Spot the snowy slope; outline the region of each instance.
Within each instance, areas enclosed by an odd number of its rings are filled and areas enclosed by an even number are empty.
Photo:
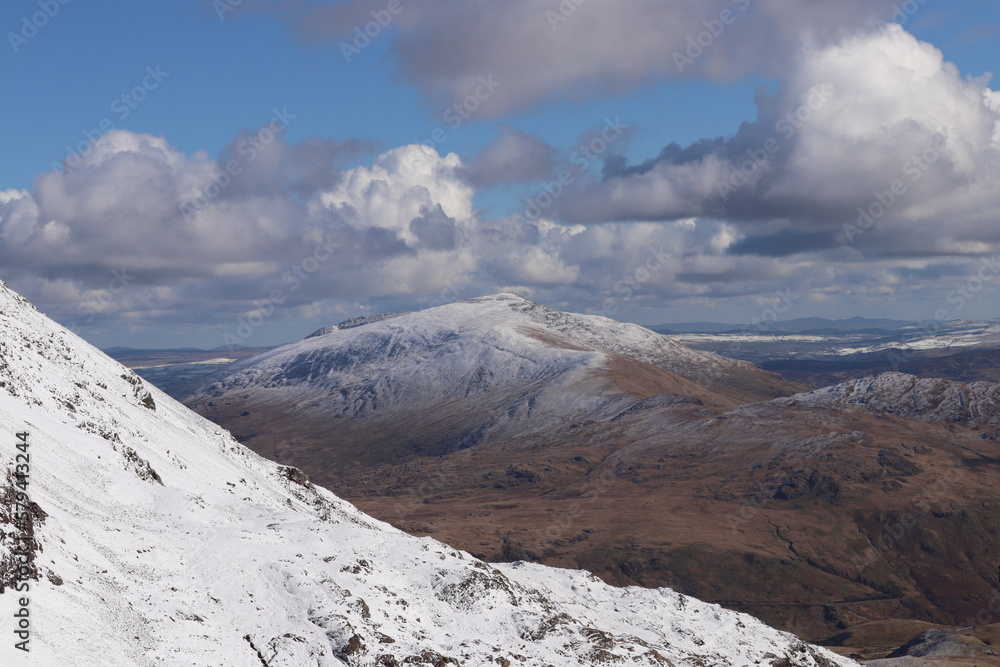
[[[396,410],[420,410],[435,421],[469,422],[468,445],[489,436],[506,437],[533,424],[546,428],[562,423],[613,417],[643,399],[661,393],[693,394],[713,406],[722,407],[794,393],[783,380],[748,363],[690,349],[648,329],[599,317],[564,313],[541,306],[514,294],[502,293],[420,311],[355,319],[314,333],[305,339],[238,362],[194,384],[183,400],[204,414],[216,415],[208,404],[239,403],[237,412],[261,407],[317,415],[324,419],[362,419]]]
[[[9,629],[1,631],[0,664],[44,666],[97,665],[104,667],[147,665],[193,666],[486,665],[854,665],[752,619],[666,590],[614,589],[585,573],[518,564],[492,567],[428,538],[413,538],[370,518],[297,473],[259,458],[218,428],[188,410],[46,318],[0,282],[0,434],[0,458],[6,466],[14,458],[15,432],[29,431],[31,463],[29,494],[40,510],[36,534],[38,579],[30,587],[32,634],[29,657],[15,650]],[[9,587],[1,594],[3,623],[10,623],[16,596]],[[10,540],[0,541],[0,562],[10,555]]]

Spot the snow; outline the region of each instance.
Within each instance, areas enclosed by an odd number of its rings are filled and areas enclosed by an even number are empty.
[[[909,341],[894,341],[877,345],[839,348],[834,350],[833,354],[837,356],[845,356],[857,354],[869,354],[886,351],[891,349],[912,350],[934,350],[967,347],[998,342],[997,340],[974,338],[932,337]]]
[[[685,343],[699,343],[723,341],[750,343],[768,343],[789,342],[820,343],[826,341],[827,337],[814,335],[792,334],[755,334],[739,333],[727,334],[723,333],[717,334],[671,334],[670,337],[677,341]]]
[[[187,409],[45,317],[0,282],[0,458],[6,466],[14,459],[15,432],[30,432],[30,498],[48,515],[37,529],[39,581],[30,582],[31,654],[15,651],[9,628],[0,632],[0,664],[64,667],[68,665],[280,667],[413,664],[504,665],[772,665],[783,659],[800,666],[856,664],[769,628],[756,620],[670,591],[609,587],[587,573],[520,564],[491,566],[428,538],[414,538],[373,519],[291,470],[259,458],[217,427]],[[15,594],[10,588],[2,594],[4,623],[11,623]],[[0,561],[10,553],[10,540],[0,541]]]
[[[342,384],[344,375],[355,369],[355,378],[392,371],[416,355],[426,355],[428,348],[435,362],[446,356],[433,351],[447,350],[449,367],[437,368],[440,376],[450,376],[454,369],[471,367],[484,346],[494,348],[498,354],[496,365],[498,369],[512,361],[523,365],[517,372],[527,372],[528,367],[543,369],[554,363],[580,365],[593,366],[604,361],[608,354],[623,354],[678,371],[707,366],[740,369],[752,368],[749,364],[688,348],[667,337],[633,324],[620,323],[604,317],[563,313],[533,303],[515,294],[504,293],[453,303],[423,311],[362,318],[319,330],[304,340],[281,347],[245,360],[226,369],[227,374],[238,375],[246,369],[244,381],[251,384],[251,375],[281,367],[294,357],[307,357],[333,347],[342,350],[333,379]],[[556,337],[556,345],[538,339],[532,332],[542,332]],[[431,388],[435,388],[434,377],[423,377]],[[429,364],[422,371],[430,374],[435,369]],[[567,347],[558,349],[559,337]],[[455,347],[466,354],[455,354]]]
[[[1000,343],[1000,322],[995,320],[981,321],[956,320],[947,322],[931,322],[894,329],[885,329],[865,331],[844,331],[828,335],[806,334],[781,334],[745,332],[671,334],[671,338],[683,343],[724,350],[725,343],[759,346],[758,352],[766,352],[766,346],[782,343],[796,345],[795,357],[802,359],[822,359],[877,354],[895,349],[916,351],[957,350],[979,346],[994,346]]]

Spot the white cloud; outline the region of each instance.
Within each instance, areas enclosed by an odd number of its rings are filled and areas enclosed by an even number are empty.
[[[607,169],[603,184],[563,196],[557,205],[564,220],[589,221],[642,218],[667,220],[690,216],[711,216],[741,224],[741,235],[798,231],[800,236],[769,237],[784,256],[798,239],[805,251],[828,249],[844,242],[844,226],[858,223],[859,208],[874,211],[873,221],[851,239],[856,247],[873,252],[953,252],[971,242],[985,243],[977,252],[1000,247],[1000,186],[1000,105],[986,78],[967,79],[931,45],[919,41],[896,25],[886,29],[853,36],[835,45],[805,54],[774,97],[760,97],[758,121],[744,125],[736,135],[688,147],[668,146],[658,158],[643,165]],[[818,230],[827,234],[825,245]],[[761,221],[775,221],[769,228]]]
[[[359,166],[347,171],[338,185],[320,195],[319,202],[322,207],[341,212],[349,223],[358,228],[379,228],[394,231],[409,244],[415,246],[419,244],[418,235],[411,229],[411,222],[439,206],[444,216],[456,220],[469,220],[473,215],[471,199],[474,190],[455,175],[462,163],[454,153],[442,157],[430,146],[410,145],[394,149],[380,156],[371,167]]]
[[[511,218],[483,219],[473,209],[474,191],[456,154],[442,156],[429,146],[396,147],[365,164],[329,173],[301,146],[276,142],[237,175],[224,179],[227,151],[216,161],[202,152],[186,155],[161,138],[116,130],[97,141],[83,163],[64,174],[53,172],[38,176],[36,192],[6,191],[0,197],[0,258],[9,281],[64,321],[88,324],[129,322],[138,326],[199,320],[224,325],[248,313],[278,311],[278,318],[311,318],[344,311],[344,303],[409,300],[409,307],[431,299],[449,286],[460,286],[464,296],[474,296],[513,284],[555,290],[587,284],[603,289],[627,269],[635,251],[679,233],[660,225],[590,228]],[[281,301],[268,304],[277,289]]]
[[[163,138],[114,130],[95,142],[82,163],[65,173],[49,172],[36,178],[36,192],[6,191],[0,197],[0,259],[16,285],[23,285],[30,296],[64,305],[62,315],[72,316],[72,301],[110,317],[144,309],[179,319],[198,305],[222,319],[269,295],[273,289],[284,289],[291,308],[325,298],[413,293],[474,268],[476,263],[459,241],[472,222],[471,188],[454,173],[461,163],[455,155],[442,157],[426,146],[404,146],[380,156],[371,166],[331,172],[339,150],[354,154],[346,144],[292,146],[276,140],[230,179],[223,180],[228,154],[216,161],[201,152],[188,156],[169,145]],[[98,303],[93,300],[105,292],[114,271],[129,276],[127,288]],[[306,265],[305,280],[288,272]],[[327,159],[314,160],[317,150]]]

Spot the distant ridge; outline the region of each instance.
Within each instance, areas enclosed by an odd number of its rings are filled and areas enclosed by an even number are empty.
[[[820,332],[832,332],[863,331],[889,329],[899,329],[915,326],[916,322],[881,318],[866,318],[857,316],[851,318],[834,320],[818,317],[810,317],[766,322],[766,332],[793,332],[800,333],[813,331]],[[749,324],[729,324],[709,322],[691,322],[655,325],[648,328],[661,333],[726,333],[744,331],[757,331]]]
[[[413,311],[402,311],[353,317],[343,321],[335,325],[324,327],[306,336],[305,339],[313,338],[326,335],[336,331],[340,331],[359,327],[368,324],[375,323],[405,315]]]

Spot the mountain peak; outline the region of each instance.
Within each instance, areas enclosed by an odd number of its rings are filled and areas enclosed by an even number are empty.
[[[28,309],[32,311],[38,312],[35,306],[21,295],[9,287],[5,281],[0,280],[0,308],[7,306],[13,306]]]
[[[189,385],[184,400],[189,406],[246,436],[247,414],[295,415],[296,440],[306,452],[326,451],[325,442],[341,441],[346,444],[330,454],[329,464],[344,457],[368,457],[391,447],[400,461],[431,452],[460,449],[585,422],[611,419],[642,401],[661,394],[686,395],[710,408],[729,409],[743,402],[787,396],[801,389],[749,363],[695,350],[642,327],[595,316],[560,312],[506,292],[412,312],[358,318],[318,331],[310,337],[232,364]],[[272,420],[264,432],[252,436],[253,446],[261,452],[274,452],[291,433],[279,434],[280,427]]]
[[[515,292],[509,291],[500,292],[461,300],[454,303],[474,303],[497,302],[534,304],[534,302]]]

